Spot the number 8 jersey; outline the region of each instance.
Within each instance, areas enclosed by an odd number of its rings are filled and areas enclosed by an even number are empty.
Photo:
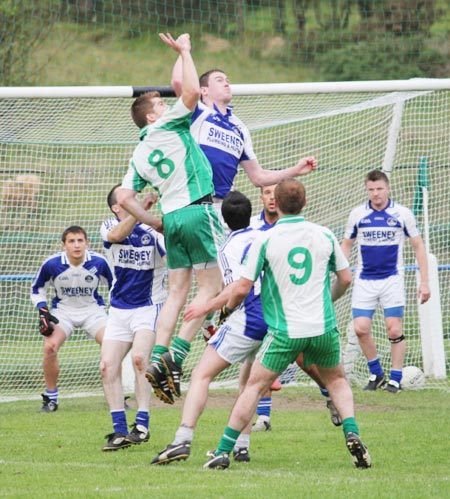
[[[122,187],[140,192],[148,183],[158,192],[160,199],[159,207],[163,215],[184,207],[205,196],[213,194],[214,190],[212,179],[212,168],[207,158],[191,134],[190,129],[192,112],[179,100],[154,123],[142,128],[140,135],[140,142],[133,153],[127,173],[122,182]]]

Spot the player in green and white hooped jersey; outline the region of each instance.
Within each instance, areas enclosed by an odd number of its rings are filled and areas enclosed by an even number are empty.
[[[228,455],[231,451],[238,436],[252,418],[260,397],[281,372],[303,352],[305,366],[316,364],[320,375],[342,418],[346,444],[357,467],[370,467],[371,461],[366,448],[359,437],[359,430],[355,419],[352,390],[345,377],[340,358],[339,334],[333,302],[344,294],[351,282],[351,270],[334,234],[327,228],[306,221],[300,213],[306,202],[304,185],[294,179],[287,179],[277,184],[275,196],[280,218],[274,227],[255,240],[241,269],[241,275],[227,301],[227,309],[234,309],[248,293],[257,277],[263,272],[261,295],[264,316],[269,330],[258,353],[245,388],[236,402],[224,433],[214,456],[204,465],[208,468],[226,468],[229,464]],[[335,273],[336,279],[331,286],[330,272]]]
[[[198,289],[195,300],[205,301],[218,294],[222,286],[221,274],[217,264],[217,249],[223,236],[223,230],[212,204],[213,183],[211,166],[190,132],[191,114],[199,99],[200,90],[197,72],[191,54],[190,38],[188,34],[180,35],[176,40],[169,34],[160,34],[160,39],[178,53],[182,61],[183,80],[181,98],[170,108],[156,92],[141,96],[132,104],[132,118],[141,129],[140,142],[133,154],[128,171],[122,182],[122,190],[116,194],[119,204],[140,221],[161,230],[160,220],[143,209],[135,195],[148,184],[159,192],[166,247],[169,284],[169,295],[158,319],[156,333],[156,342],[146,376],[151,383],[157,396],[167,403],[174,403],[173,395],[179,396],[183,361],[189,353],[191,341],[203,323],[204,317],[181,325],[178,335],[173,341],[169,353],[169,345],[177,324],[179,312],[185,304],[191,287],[192,275],[194,270]]]

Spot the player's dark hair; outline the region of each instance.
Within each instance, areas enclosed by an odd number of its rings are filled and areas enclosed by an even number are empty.
[[[294,178],[289,178],[283,180],[278,183],[275,189],[275,199],[280,210],[285,214],[299,214],[305,205],[306,203],[306,193],[304,185],[301,182]]]
[[[379,180],[386,182],[389,186],[389,179],[388,177],[383,171],[379,170],[373,170],[369,172],[368,172],[365,178],[365,184],[369,181],[381,181]]]
[[[120,182],[119,184],[116,184],[110,191],[107,196],[107,203],[111,211],[112,211],[112,206],[115,204],[117,204],[117,200],[115,192],[116,192],[116,189],[121,187],[121,186]]]
[[[226,74],[224,71],[218,68],[213,68],[215,69],[211,69],[204,73],[199,77],[199,83],[201,87],[208,87],[209,85],[209,79],[211,75],[212,74],[217,72],[221,73]]]
[[[148,124],[147,122],[146,115],[152,112],[153,106],[152,99],[160,97],[160,93],[156,91],[152,91],[143,94],[136,98],[131,107],[131,116],[134,122],[140,129],[144,127]]]
[[[65,243],[66,240],[69,233],[78,234],[82,233],[87,241],[88,237],[86,231],[80,226],[73,225],[65,229],[61,237],[62,242]]]
[[[233,231],[245,228],[249,226],[252,209],[251,200],[239,191],[230,191],[225,197],[222,204],[221,210],[224,220],[232,231]]]

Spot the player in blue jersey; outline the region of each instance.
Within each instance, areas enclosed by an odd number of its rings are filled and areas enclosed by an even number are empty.
[[[107,436],[107,442],[103,447],[102,451],[113,451],[149,440],[149,413],[150,387],[145,375],[155,340],[156,321],[166,297],[166,291],[164,281],[166,271],[164,242],[163,236],[150,227],[140,223],[117,204],[116,191],[121,187],[121,183],[112,188],[107,197],[108,206],[115,216],[103,222],[100,231],[108,259],[114,272],[114,279],[110,295],[110,304],[107,323],[102,343],[100,368],[105,396],[109,406],[114,431]],[[129,432],[124,404],[124,397],[121,374],[122,361],[130,350],[135,377],[135,392],[137,411],[134,424]],[[143,209],[148,210],[156,200],[155,193],[145,195],[141,202]]]
[[[254,152],[250,132],[244,123],[233,113],[230,104],[232,97],[231,87],[227,76],[221,69],[212,69],[201,76],[199,80],[201,96],[192,116],[191,133],[208,159],[212,167],[214,190],[214,207],[219,216],[221,212],[220,208],[222,200],[232,188],[239,166],[243,168],[252,183],[256,186],[272,185],[283,179],[307,174],[317,168],[317,160],[311,156],[301,158],[295,166],[281,170],[268,170],[261,167]],[[180,56],[174,65],[171,83],[176,95],[181,95],[183,81],[182,60]],[[209,320],[203,324],[203,329],[210,329],[211,324]],[[175,365],[175,377],[178,370]]]
[[[224,469],[230,467],[229,455],[240,434],[252,418],[260,397],[281,372],[303,352],[306,367],[315,364],[341,415],[346,444],[356,467],[367,468],[371,466],[371,458],[359,435],[359,429],[355,419],[352,390],[345,377],[340,358],[340,347],[339,334],[333,302],[343,295],[351,282],[351,270],[334,234],[327,228],[306,221],[300,213],[306,202],[304,186],[295,179],[286,179],[277,185],[275,193],[280,218],[272,230],[261,232],[252,244],[241,268],[240,278],[229,287],[225,310],[234,310],[244,299],[262,272],[261,299],[264,317],[268,325],[268,332],[252,366],[249,379],[234,405],[228,424],[216,450],[203,467],[213,469]],[[209,303],[221,304],[223,298],[220,294]],[[331,285],[330,272],[337,276]]]
[[[59,366],[57,355],[61,346],[71,335],[75,328],[81,328],[100,344],[102,340],[107,318],[104,301],[98,290],[100,283],[112,286],[112,273],[107,261],[103,256],[88,249],[89,243],[85,229],[78,226],[70,226],[62,233],[62,250],[46,259],[40,268],[31,286],[31,302],[37,307],[39,314],[39,329],[44,338],[44,349],[43,368],[46,387],[46,393],[42,394],[43,404],[40,412],[55,412],[58,408],[58,386]],[[53,286],[55,293],[51,306],[51,313],[48,304],[48,286]]]
[[[401,391],[402,368],[407,345],[402,330],[402,322],[405,304],[403,253],[404,240],[408,237],[415,254],[419,268],[421,281],[417,291],[420,303],[425,303],[430,297],[428,278],[428,265],[425,247],[413,214],[409,209],[389,199],[390,187],[388,176],[380,170],[373,170],[366,175],[365,184],[368,201],[352,210],[349,216],[341,245],[345,255],[349,258],[353,242],[358,241],[358,264],[352,292],[352,314],[355,332],[362,350],[366,357],[370,373],[369,382],[364,389],[372,391],[383,387],[388,391],[394,393]],[[388,338],[391,344],[391,369],[388,382],[378,356],[375,342],[371,334],[372,319],[378,304],[383,309]]]
[[[183,77],[181,97],[171,108],[158,96],[152,93],[142,95],[135,100],[132,106],[132,116],[137,126],[141,128],[141,140],[133,154],[128,171],[122,182],[122,189],[117,193],[118,203],[138,220],[158,228],[161,220],[144,210],[135,197],[147,184],[159,192],[167,256],[169,294],[158,319],[155,345],[146,375],[158,397],[166,403],[174,404],[174,396],[180,396],[180,384],[183,362],[190,350],[191,342],[202,325],[202,319],[182,324],[177,335],[170,344],[181,309],[185,304],[190,291],[194,272],[197,285],[196,299],[201,301],[214,296],[221,290],[222,280],[217,261],[217,251],[224,234],[218,216],[212,205],[213,184],[211,166],[205,155],[190,133],[190,118],[200,96],[199,80],[191,52],[190,38],[188,34],[180,35],[175,41],[170,34],[160,34],[161,39],[181,56]]]
[[[220,204],[222,200],[232,188],[239,166],[243,168],[252,183],[257,187],[276,184],[283,179],[307,174],[318,166],[315,158],[311,156],[301,158],[295,166],[280,170],[270,170],[262,168],[254,152],[250,132],[244,123],[234,114],[231,106],[232,94],[229,80],[225,72],[219,69],[213,69],[200,76],[200,82],[201,100],[196,107],[192,116],[191,132],[212,165],[214,189],[214,199],[216,207],[220,212]],[[176,95],[180,95],[181,83],[181,62],[179,58],[173,69],[171,82]]]
[[[245,301],[224,323],[210,340],[198,364],[193,372],[188,392],[185,400],[181,422],[173,441],[153,459],[152,464],[165,464],[175,461],[188,459],[196,425],[206,405],[209,385],[216,376],[231,365],[246,359],[252,361],[267,331],[267,326],[263,318],[259,293],[260,283],[256,282],[254,287]],[[238,278],[240,265],[258,231],[248,227],[252,209],[250,200],[236,190],[226,196],[222,205],[223,217],[232,232],[221,247],[219,259],[225,286],[229,285]],[[250,424],[235,445],[233,452],[234,460],[242,462],[249,461]],[[202,316],[209,311],[199,306],[196,310],[198,316]],[[241,386],[245,383],[246,379],[240,379]],[[196,307],[191,304],[189,309]]]
[[[260,198],[263,208],[260,213],[251,217],[250,222],[250,226],[256,229],[263,230],[267,230],[273,227],[279,218],[278,211],[276,207],[275,196],[275,192],[276,184],[265,186],[260,188]]]

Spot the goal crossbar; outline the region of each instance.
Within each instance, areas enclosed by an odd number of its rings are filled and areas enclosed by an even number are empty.
[[[341,82],[320,82],[286,83],[236,84],[231,85],[233,96],[291,94],[340,93],[363,92],[421,91],[428,90],[450,90],[450,78],[435,79],[431,78],[414,78],[407,80],[365,81]],[[151,91],[158,91],[163,97],[171,97],[175,95],[171,86],[48,86],[46,87],[0,87],[0,99],[43,98],[113,98],[136,97],[141,94]]]

